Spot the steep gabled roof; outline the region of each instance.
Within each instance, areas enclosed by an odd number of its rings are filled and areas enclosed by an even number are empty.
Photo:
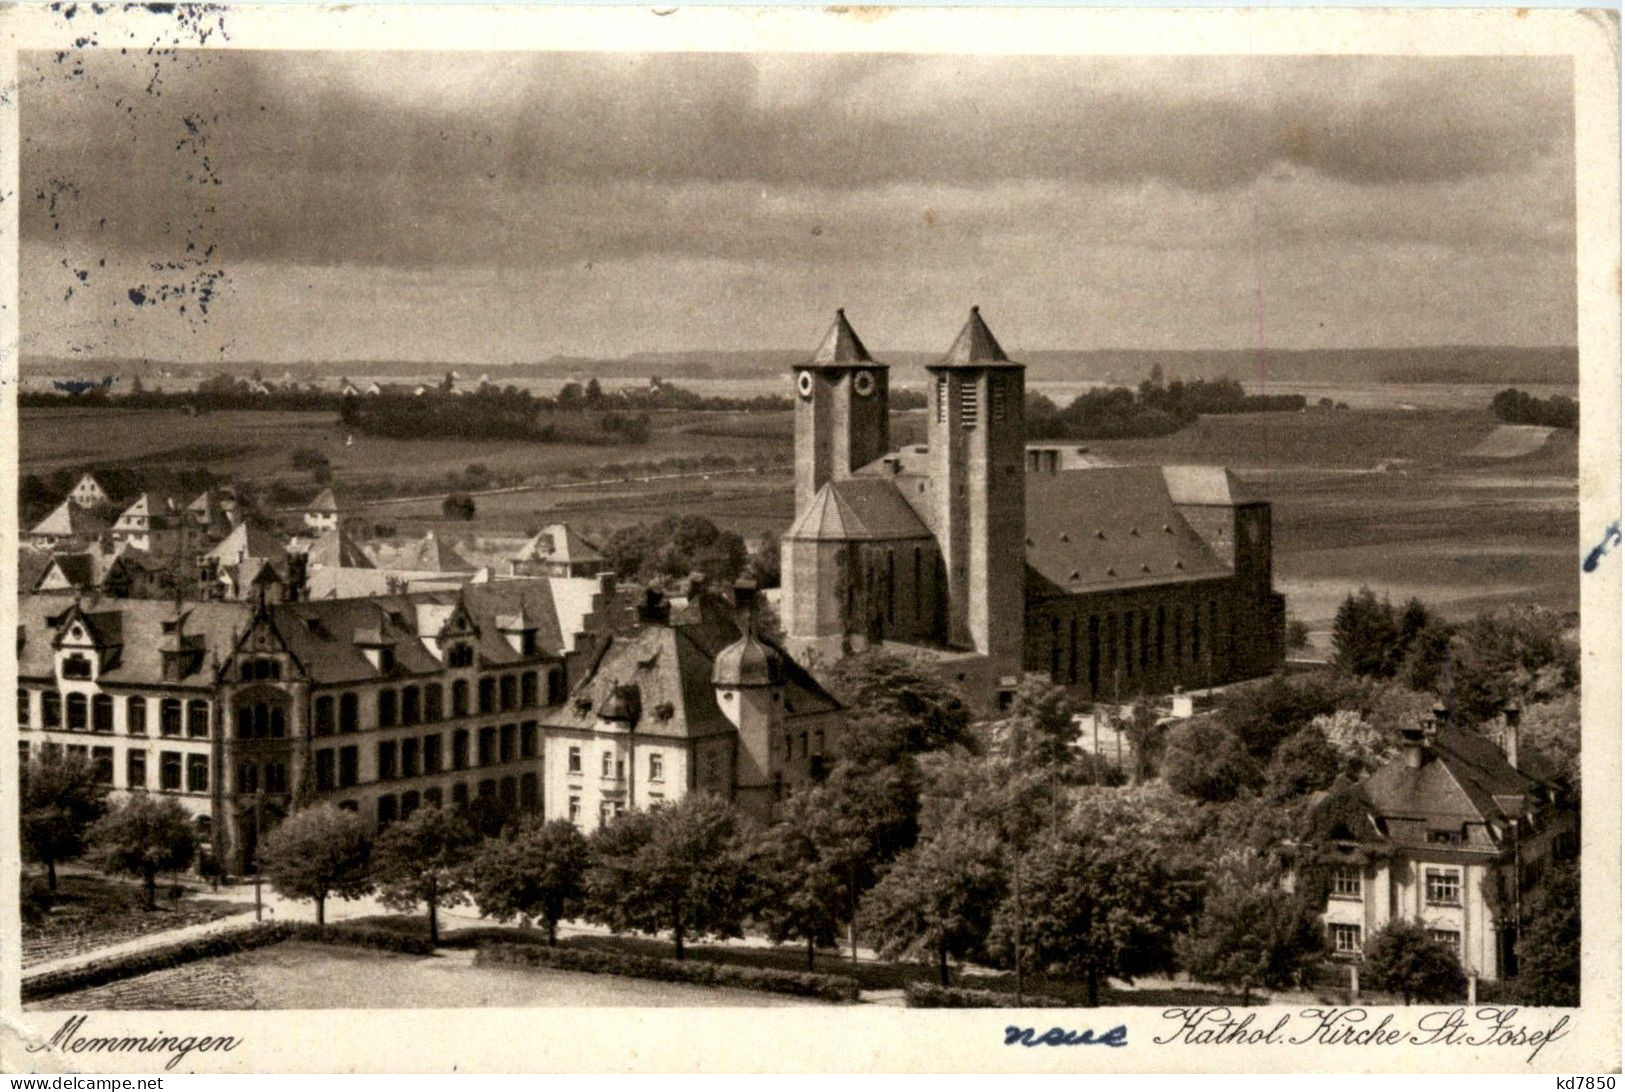
[[[1512,797],[1520,800],[1541,785],[1541,779],[1511,766],[1499,746],[1479,733],[1455,727],[1445,727],[1423,748],[1421,765],[1412,768],[1402,753],[1371,774],[1362,787],[1379,818],[1402,817],[1426,820],[1430,828],[1455,827],[1463,823],[1515,818],[1498,799]]]
[[[257,558],[281,562],[287,557],[286,540],[279,532],[256,521],[246,519],[231,529],[227,536],[204,556],[226,564],[237,564],[248,559]]]
[[[1230,572],[1175,507],[1158,466],[1126,466],[1029,473],[1025,477],[1027,528],[1026,560],[1032,573],[1055,594],[1226,576]]]
[[[510,556],[513,561],[550,561],[576,564],[605,561],[604,555],[591,543],[565,524],[560,523],[546,526]]]
[[[324,532],[312,542],[307,552],[308,563],[311,567],[348,568],[360,568],[367,569],[375,567],[360,546],[339,527]]]
[[[838,309],[833,323],[806,366],[813,367],[848,367],[857,365],[884,366],[877,364],[849,323],[843,309]]]
[[[108,528],[108,523],[93,510],[80,507],[69,501],[65,501],[31,529],[31,533],[37,535],[89,537],[100,534]]]
[[[310,504],[306,507],[306,511],[321,514],[337,514],[339,510],[334,493],[331,488],[324,488]]]
[[[931,367],[961,367],[1018,366],[1010,360],[982,318],[978,307],[972,306],[966,323],[944,357]]]
[[[174,625],[176,614],[173,602],[135,599],[102,599],[83,608],[100,643],[116,643],[122,648],[116,662],[99,673],[101,683],[154,684],[163,682],[163,650],[176,648],[176,634],[164,632],[166,624]],[[248,603],[233,601],[187,603],[181,632],[187,645],[204,653],[195,670],[180,682],[192,685],[213,685],[215,661],[227,657],[253,616]],[[62,618],[72,607],[73,599],[58,593],[24,596],[18,603],[18,626],[24,638],[19,653],[19,677],[33,679],[54,677],[55,667],[52,643]]]
[[[821,488],[785,534],[785,539],[833,541],[872,541],[929,538],[930,532],[890,480],[866,477],[829,481]]]

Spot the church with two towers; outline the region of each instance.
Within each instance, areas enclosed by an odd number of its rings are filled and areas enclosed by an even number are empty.
[[[1284,598],[1272,589],[1270,505],[1224,467],[1107,464],[1074,442],[1028,442],[1025,426],[1025,367],[1009,358],[975,307],[945,356],[928,367],[925,443],[892,448],[888,367],[873,358],[841,311],[812,358],[795,369],[795,519],[783,537],[779,610],[790,650],[831,660],[855,648],[880,646],[931,658],[956,677],[976,703],[994,708],[1008,700],[1024,673],[1040,672],[1084,701],[1121,702],[1269,674],[1284,658]]]

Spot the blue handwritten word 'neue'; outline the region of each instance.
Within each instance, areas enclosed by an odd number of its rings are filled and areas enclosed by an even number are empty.
[[[1614,546],[1620,545],[1622,540],[1621,527],[1619,522],[1615,521],[1608,526],[1604,533],[1602,540],[1590,550],[1583,562],[1583,570],[1588,573],[1594,571],[1598,566],[1603,556]]]
[[[1019,1045],[1024,1047],[1093,1045],[1111,1047],[1125,1047],[1127,1043],[1127,1026],[1119,1025],[1098,1036],[1092,1029],[1072,1030],[1055,1027],[1041,1034],[1034,1028],[1023,1028],[1009,1025],[1005,1030],[1005,1046]]]

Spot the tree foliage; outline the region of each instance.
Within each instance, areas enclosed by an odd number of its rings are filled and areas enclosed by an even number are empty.
[[[349,901],[370,893],[374,885],[369,870],[372,846],[366,823],[359,815],[328,802],[295,812],[267,835],[259,855],[260,866],[275,890],[286,896],[314,901],[318,926],[325,923],[325,900],[334,895]]]
[[[107,786],[98,782],[93,765],[84,759],[66,757],[58,752],[48,750],[22,767],[20,774],[19,823],[22,853],[26,859],[45,865],[49,891],[56,890],[56,864],[78,857],[85,851],[87,835],[92,826],[106,811]]]
[[[1580,871],[1574,864],[1564,864],[1552,870],[1545,883],[1529,901],[1526,920],[1518,946],[1518,976],[1524,1002],[1535,1005],[1576,1006],[1580,1003],[1581,962]]]
[[[1277,803],[1328,788],[1344,770],[1343,757],[1332,747],[1323,733],[1311,722],[1283,742],[1277,749],[1267,769],[1263,794],[1266,800]]]
[[[1246,791],[1257,789],[1263,783],[1263,774],[1257,762],[1234,732],[1211,718],[1196,718],[1174,726],[1167,735],[1162,762],[1162,775],[1168,786],[1183,795],[1207,802],[1222,802],[1232,800]]]
[[[1251,850],[1233,850],[1218,861],[1210,874],[1202,909],[1191,931],[1178,939],[1177,950],[1180,966],[1195,978],[1241,988],[1245,1004],[1253,989],[1279,989],[1289,987],[1324,954],[1324,936],[1317,914],[1300,898],[1282,888],[1276,875]]]
[[[377,838],[372,851],[371,869],[381,902],[389,908],[411,913],[421,902],[426,908],[431,943],[439,943],[438,909],[466,902],[470,878],[468,866],[479,844],[479,836],[459,812],[428,805],[386,828]]]
[[[686,939],[707,936],[740,937],[747,908],[748,887],[747,850],[739,815],[724,799],[708,794],[693,794],[676,803],[622,815],[591,837],[594,862],[587,874],[589,915],[617,932],[630,930],[650,934],[671,930],[678,960],[684,957]]]
[[[948,959],[962,960],[979,954],[992,924],[992,915],[1006,888],[996,833],[977,824],[957,823],[916,844],[888,869],[864,900],[861,918],[865,933],[872,937],[881,955],[887,958],[933,958],[938,965],[941,985],[949,986]]]
[[[743,539],[735,533],[721,529],[705,517],[684,515],[667,517],[654,523],[629,526],[616,530],[605,544],[603,552],[619,576],[642,580],[679,579],[698,572],[711,584],[730,584],[740,577],[749,559]]]
[[[138,876],[142,880],[147,910],[156,908],[156,877],[159,872],[185,869],[192,863],[196,852],[196,837],[190,817],[177,801],[169,797],[157,798],[144,794],[134,794],[108,812],[92,827],[90,858],[106,871]]]
[[[1395,919],[1372,935],[1365,948],[1361,985],[1372,989],[1399,994],[1407,1006],[1414,1001],[1443,1002],[1459,1000],[1465,988],[1465,977],[1455,947],[1433,938],[1422,922]]]
[[[557,923],[579,910],[586,893],[585,879],[591,860],[587,839],[573,823],[563,819],[523,826],[510,837],[490,840],[478,856],[471,874],[472,895],[482,915],[505,921],[514,918],[540,920],[546,928],[549,946],[557,943]]]
[[[957,745],[975,745],[970,730],[971,711],[956,687],[920,662],[880,650],[869,650],[841,659],[830,672],[827,684],[847,708],[852,727],[843,739],[843,754],[860,763],[890,763],[907,756]]]

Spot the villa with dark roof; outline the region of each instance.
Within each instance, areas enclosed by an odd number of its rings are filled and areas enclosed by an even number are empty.
[[[1284,599],[1272,588],[1270,505],[1230,472],[1218,467],[1115,466],[1052,443],[1028,445],[1024,421],[1024,366],[1010,360],[975,308],[945,357],[928,367],[927,442],[894,450],[889,443],[888,368],[872,357],[841,311],[811,360],[796,368],[796,517],[782,540],[781,613],[790,649],[833,657],[866,644],[917,650],[949,663],[975,700],[990,705],[1010,695],[1024,672],[1041,672],[1086,700],[1116,700],[1226,683],[1274,671],[1284,656]]]
[[[1553,863],[1578,859],[1579,829],[1573,789],[1537,751],[1519,747],[1518,712],[1511,709],[1499,727],[1500,744],[1488,733],[1451,726],[1444,718],[1406,730],[1400,751],[1361,782],[1337,785],[1313,802],[1297,839],[1288,846],[1297,885],[1314,875],[1324,879],[1324,918],[1330,950],[1344,959],[1358,960],[1369,937],[1393,920],[1420,921],[1435,938],[1455,948],[1465,970],[1488,980],[1516,973],[1516,944],[1525,901],[1539,888]]]

